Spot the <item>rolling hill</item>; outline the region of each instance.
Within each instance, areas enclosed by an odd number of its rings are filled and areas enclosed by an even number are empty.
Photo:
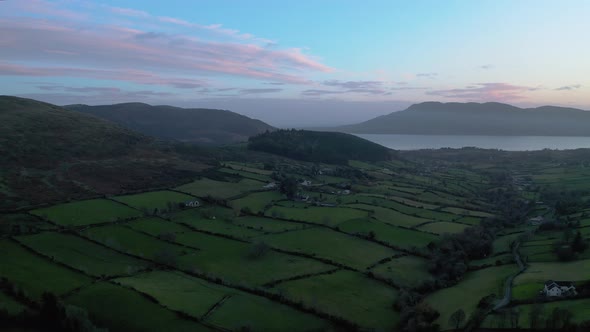
[[[276,131],[264,133],[250,138],[248,148],[252,150],[261,151],[279,155],[299,160],[340,164],[345,164],[348,160],[377,161],[389,160],[392,156],[394,152],[389,149],[377,144],[350,134],[330,132],[324,132],[300,130],[278,130]]]
[[[405,110],[378,117],[362,123],[333,128],[329,130],[363,134],[411,134],[434,135],[475,135],[508,136],[528,135],[533,136],[590,136],[590,113],[579,109],[550,106],[546,106],[535,108],[520,108],[506,104],[498,103],[452,103],[426,102],[412,105]]]
[[[142,103],[126,103],[122,104],[96,106],[80,105],[63,106],[67,109],[89,114],[115,122],[121,125],[145,134],[163,139],[170,139],[183,142],[213,145],[221,145],[246,141],[249,137],[275,128],[265,123],[230,111],[211,109],[187,109],[169,106],[153,106]]]
[[[0,210],[8,210],[26,206],[145,189],[189,181],[195,173],[207,167],[208,152],[198,148],[180,148],[122,127],[112,122],[87,114],[72,111],[53,105],[29,99],[0,95]]]

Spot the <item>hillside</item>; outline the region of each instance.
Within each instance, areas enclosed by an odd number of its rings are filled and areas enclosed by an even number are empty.
[[[0,95],[0,210],[38,204],[156,187],[189,180],[191,175],[206,166],[201,162],[208,156],[194,149],[179,153],[166,144],[108,121],[86,114],[67,110],[57,106],[33,100]]]
[[[362,123],[333,128],[330,130],[368,134],[413,134],[436,135],[475,135],[508,136],[524,135],[539,136],[590,136],[590,113],[579,109],[546,106],[535,108],[522,108],[500,103],[450,103],[426,102],[413,105],[405,110],[378,117]]]
[[[142,103],[126,103],[122,104],[96,106],[78,105],[70,105],[64,107],[70,110],[75,110],[109,120],[144,134],[164,139],[171,139],[183,142],[216,145],[228,144],[245,141],[249,137],[274,128],[263,122],[230,111],[211,109],[187,109],[169,106],[153,106]]]
[[[341,133],[321,132],[301,130],[280,130],[266,133],[249,138],[248,149],[271,153],[299,160],[340,164],[346,163],[349,160],[374,161],[379,161],[391,159],[392,151],[382,146],[352,135]]]

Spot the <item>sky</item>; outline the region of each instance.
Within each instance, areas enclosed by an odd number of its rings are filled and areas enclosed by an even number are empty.
[[[108,104],[137,101],[152,104],[227,109],[283,127],[339,125],[358,122],[403,109],[414,103],[429,101],[454,102],[502,102],[524,107],[555,105],[590,109],[590,0],[482,0],[446,1],[340,0],[261,1],[191,0],[142,1],[132,0],[0,0],[0,94],[21,96],[59,104]]]

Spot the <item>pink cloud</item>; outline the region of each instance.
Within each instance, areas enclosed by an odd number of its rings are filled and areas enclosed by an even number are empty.
[[[504,83],[480,83],[462,88],[427,91],[425,94],[470,101],[511,101],[525,98],[524,93],[537,90],[540,88],[515,85]]]
[[[7,62],[24,64],[37,63],[52,64],[46,67],[91,68],[108,68],[108,70],[123,71],[133,68],[139,71],[152,72],[168,72],[172,75],[195,76],[218,74],[302,84],[309,82],[301,73],[308,72],[331,72],[331,68],[304,54],[301,50],[296,48],[277,50],[247,43],[206,41],[190,36],[172,35],[117,26],[99,25],[81,27],[74,22],[53,23],[49,21],[32,18],[0,19],[0,30],[4,31],[0,36],[0,43],[4,46],[0,50],[0,57]],[[64,71],[64,76],[73,71]],[[153,38],[141,38],[149,35]]]

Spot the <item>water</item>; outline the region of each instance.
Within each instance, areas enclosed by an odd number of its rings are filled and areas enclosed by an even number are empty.
[[[392,149],[401,150],[435,149],[444,148],[451,148],[474,147],[488,149],[497,149],[509,151],[531,151],[547,149],[553,149],[562,150],[584,148],[590,148],[590,137],[543,136],[484,136],[462,135],[405,135],[383,134],[355,134],[355,135],[374,142]]]

